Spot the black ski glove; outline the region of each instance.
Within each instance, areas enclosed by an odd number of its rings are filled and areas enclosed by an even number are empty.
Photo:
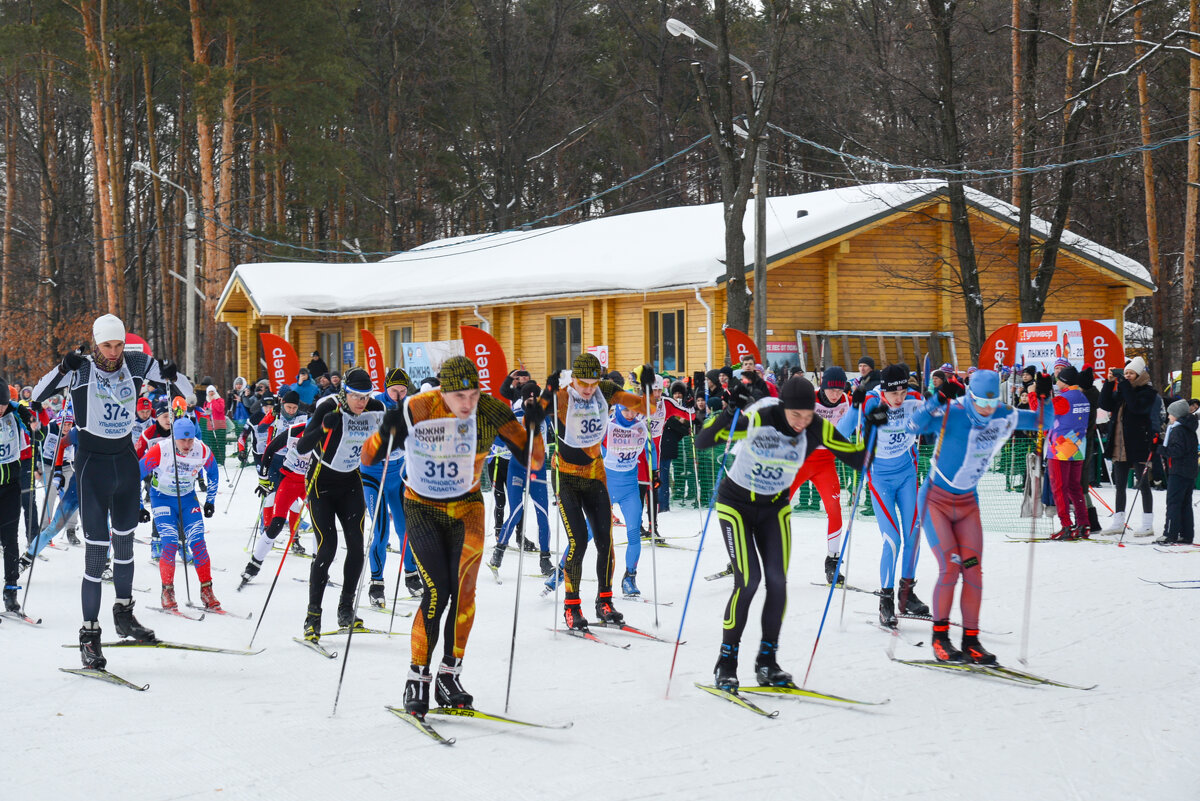
[[[865,401],[867,393],[865,387],[861,386],[856,387],[851,396],[851,405],[860,409]]]
[[[139,522],[142,523],[151,522],[151,515],[149,511],[143,507],[139,507]]]
[[[160,360],[159,365],[159,373],[165,381],[172,382],[176,381],[178,377],[178,367],[172,360]]]
[[[399,437],[404,430],[406,426],[403,415],[403,411],[402,407],[396,407],[385,412],[380,425],[380,434],[381,438],[386,444],[390,439],[393,443]]]
[[[1048,374],[1040,373],[1035,380],[1036,394],[1038,398],[1044,400],[1050,398],[1052,395],[1054,378]]]
[[[874,427],[880,426],[886,424],[888,420],[888,414],[881,403],[875,407],[865,415],[865,421],[870,425]]]
[[[203,514],[205,518],[210,518],[214,515],[215,511],[215,505],[211,502],[206,502],[203,507]]]
[[[258,485],[255,489],[255,493],[262,498],[266,498],[271,492],[273,488],[273,484],[268,478],[260,477],[258,481]]]
[[[549,394],[557,393],[560,387],[559,377],[560,375],[559,371],[555,371],[548,376],[545,382],[545,389]]]
[[[332,432],[340,428],[342,420],[342,413],[334,409],[323,416],[321,423],[325,432]]]
[[[535,397],[527,397],[522,404],[524,415],[524,420],[527,430],[536,432],[546,417],[546,410],[541,404],[539,399]]]
[[[64,355],[60,364],[59,369],[60,373],[64,373],[75,371],[82,367],[86,360],[79,350],[71,351]]]
[[[741,381],[733,381],[727,388],[724,397],[725,403],[729,406],[739,409],[744,409],[753,403],[754,399],[746,386]]]
[[[634,375],[640,386],[643,393],[647,393],[654,389],[658,382],[658,378],[651,365],[645,364],[634,370]]]

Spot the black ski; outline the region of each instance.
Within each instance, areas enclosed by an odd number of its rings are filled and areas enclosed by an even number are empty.
[[[776,718],[780,712],[776,711],[768,712],[751,702],[735,692],[726,691],[710,685],[706,685],[696,682],[695,686],[702,690],[767,718]]]
[[[327,586],[340,588],[342,584],[332,580],[327,580]],[[308,584],[310,580],[307,578],[297,577],[293,577],[293,580],[301,583]]]
[[[294,637],[293,640],[299,644],[329,659],[334,659],[338,656],[336,651],[329,651],[322,646],[317,642]]]
[[[942,662],[935,660],[906,660],[892,658],[896,662],[926,668],[951,670],[976,674],[1009,681],[1026,686],[1048,685],[1086,691],[1094,689],[1097,685],[1084,686],[1062,682],[1000,665],[981,665],[968,663]]]
[[[574,722],[568,722],[561,724],[548,724],[536,723],[512,718],[505,716],[473,709],[466,709],[442,707],[438,707],[429,710],[428,714],[462,718],[468,718],[510,724],[518,726],[551,729],[567,729],[572,728]]]
[[[150,684],[138,685],[133,683],[123,678],[104,669],[82,668],[58,668],[62,672],[96,679],[127,688],[138,691],[144,691],[149,688]]]
[[[21,613],[5,611],[0,613],[0,617],[4,617],[33,626],[38,626],[42,624],[42,618],[34,619]]]
[[[445,738],[435,729],[425,721],[409,713],[402,708],[390,706],[384,707],[395,716],[409,723],[419,731],[440,744],[445,745],[452,745],[456,742],[454,738]]]
[[[211,608],[188,602],[186,606],[191,609],[199,610],[205,612],[245,620],[249,620],[253,619],[253,612],[245,615],[231,612],[222,608]]]

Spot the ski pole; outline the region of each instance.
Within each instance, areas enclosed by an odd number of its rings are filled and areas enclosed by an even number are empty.
[[[343,652],[343,659],[331,715],[336,715],[337,708],[346,668],[355,630],[354,622],[354,612],[352,612],[346,646]],[[385,452],[384,464],[375,506],[372,516],[372,526],[378,517],[384,494],[383,490],[391,460],[387,456],[391,450],[393,434],[389,431],[387,448]],[[363,578],[365,571],[360,567],[354,599],[353,610],[357,610],[363,584]],[[363,553],[364,564],[368,560],[371,541],[367,539]]]
[[[1039,516],[1041,495],[1040,491],[1034,495],[1031,518],[1023,619],[1019,662],[1023,665],[1027,664],[1029,633],[1031,622],[1032,600],[1032,584],[1036,549],[1034,539],[1036,532],[1036,523]],[[1039,398],[1035,453],[1038,464],[1042,464],[1041,452],[1044,433],[1044,404],[1052,403],[1052,398]]]
[[[1110,515],[1114,513],[1112,509],[1098,492],[1095,486],[1089,486],[1089,492],[1093,498],[1100,502],[1109,513]]]
[[[518,574],[514,601],[513,628],[510,643],[510,655],[506,688],[505,706],[504,711],[508,714],[511,692],[511,688],[515,656],[515,648],[523,572],[523,556],[525,549],[522,544],[518,549]],[[521,520],[528,520],[528,505],[533,477],[532,461],[535,432],[534,428],[526,425],[527,440],[527,458],[525,466],[526,473],[521,504]],[[511,463],[509,469],[513,469]]]
[[[228,514],[234,496],[240,483],[240,479],[245,469],[245,463],[239,469],[232,485],[232,488],[227,506],[224,514]]]
[[[840,574],[843,559],[849,547],[858,504],[865,480],[859,480],[855,489],[850,514],[837,565],[834,572],[835,579]],[[801,687],[806,687],[828,612],[832,597],[837,585],[832,582],[828,593],[825,606]],[[868,440],[862,472],[864,475],[868,472],[873,461],[874,447],[877,429],[872,425]],[[843,611],[845,596],[843,593]]]
[[[559,586],[565,583],[565,555],[562,550],[560,534],[564,513],[561,501],[559,482],[560,476],[557,466],[556,457],[551,464],[551,472],[554,478],[554,501],[558,509],[558,513],[555,517],[555,553],[560,556],[551,575],[555,578],[555,591],[553,613],[553,629],[556,637],[558,632]],[[557,443],[559,427],[558,406],[558,392],[552,395],[553,416],[557,453]]]
[[[25,591],[22,598],[21,611],[23,614],[27,599],[28,593],[32,583],[32,579],[37,560],[37,557],[30,561],[29,572],[25,585]],[[33,497],[33,478],[34,474],[33,467],[33,455],[31,450],[30,469],[30,490],[31,504]],[[38,534],[31,540],[31,544],[36,543],[40,536],[40,528]]]
[[[654,624],[656,629],[660,627],[658,608],[657,569],[656,555],[657,549],[656,542],[659,536],[657,525],[658,490],[655,486],[654,480],[659,464],[658,451],[654,446],[652,431],[648,431],[649,435],[646,443],[647,453],[647,464],[650,479],[647,494],[649,518],[651,534],[652,578],[652,590],[654,594],[654,609],[655,619]],[[649,389],[643,385],[643,399],[648,415],[650,406]],[[659,482],[663,481],[663,476],[658,475]],[[627,526],[627,541],[629,536],[629,531]]]
[[[406,523],[402,544],[400,558],[400,563],[389,624],[388,634],[389,638],[392,636],[400,587],[404,580],[405,574],[405,559],[407,555],[408,531]]]
[[[252,648],[256,636],[261,624],[282,570],[283,565],[295,539],[298,525],[294,528],[289,525],[289,538],[283,554],[265,600],[249,644],[247,648]],[[313,475],[306,485],[306,503],[308,494],[315,483],[321,464],[321,460],[332,434],[332,429],[326,435],[320,454],[317,454],[317,463],[313,471]]]
[[[730,425],[728,438],[711,493],[709,505],[699,533],[700,538],[680,618],[680,622],[669,672],[665,697],[669,698],[670,689],[678,653],[682,638],[683,629],[690,600],[708,526],[715,506],[718,488],[724,475],[725,463],[732,444],[741,409],[735,407]]]

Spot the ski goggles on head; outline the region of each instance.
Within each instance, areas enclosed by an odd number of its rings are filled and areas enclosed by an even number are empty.
[[[1000,398],[982,398],[973,394],[969,395],[973,403],[983,408],[994,408],[998,406],[1000,402]]]

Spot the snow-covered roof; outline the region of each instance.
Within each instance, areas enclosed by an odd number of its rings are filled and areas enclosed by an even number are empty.
[[[256,263],[236,267],[217,306],[222,308],[236,282],[241,282],[260,316],[312,316],[519,302],[525,300],[600,294],[637,293],[713,285],[724,279],[724,223],[721,203],[623,214],[567,225],[443,239],[369,264]],[[928,202],[944,193],[945,182],[928,180],[858,186],[768,199],[766,228],[768,263],[815,247],[873,221]],[[1130,280],[1151,288],[1150,276],[1141,264],[1077,235],[1065,233],[1062,247],[1099,263]],[[968,200],[978,209],[1016,224],[1017,208],[968,187]],[[753,203],[744,217],[746,265],[753,263]],[[1047,233],[1049,223],[1034,217],[1034,235]]]

